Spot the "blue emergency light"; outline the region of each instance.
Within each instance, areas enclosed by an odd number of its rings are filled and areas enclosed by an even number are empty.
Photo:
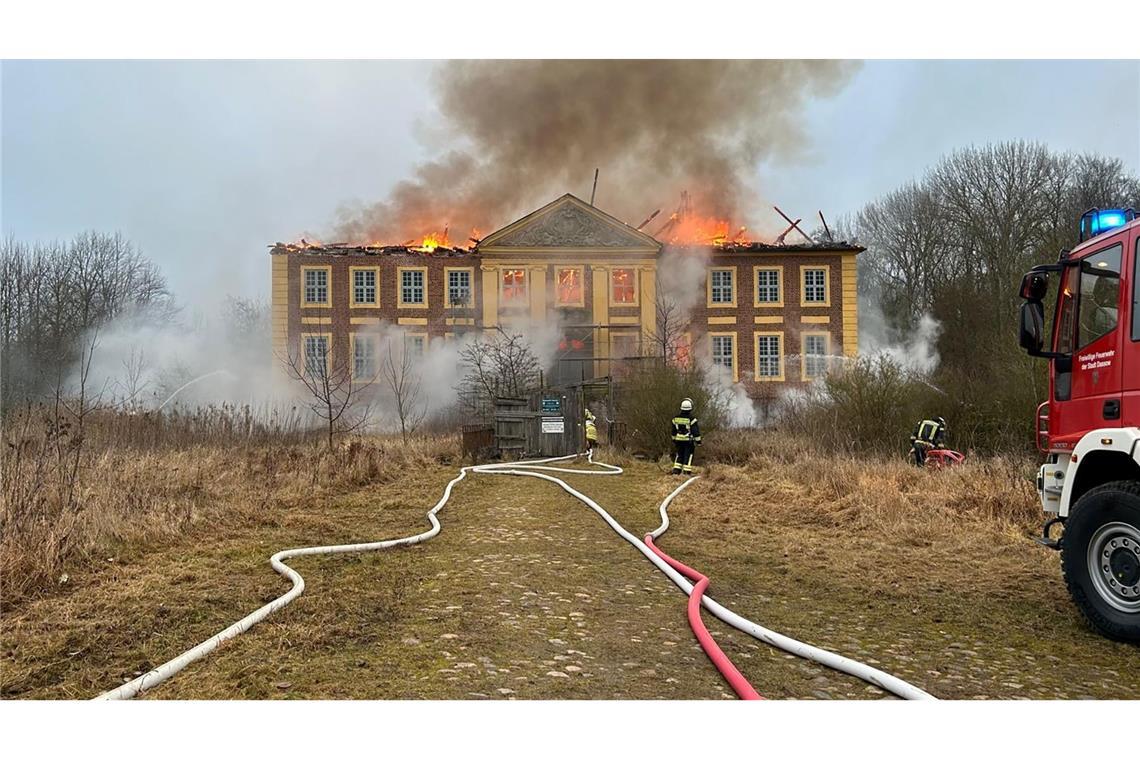
[[[1136,218],[1136,210],[1131,208],[1121,209],[1094,209],[1087,210],[1080,218],[1080,242],[1085,240],[1123,226]]]

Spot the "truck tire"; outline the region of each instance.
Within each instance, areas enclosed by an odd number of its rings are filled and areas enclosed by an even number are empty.
[[[1062,541],[1062,569],[1070,595],[1090,625],[1107,637],[1119,641],[1140,643],[1140,481],[1115,481],[1093,488],[1080,497],[1066,521]]]

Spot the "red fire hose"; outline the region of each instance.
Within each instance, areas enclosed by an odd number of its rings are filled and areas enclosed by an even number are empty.
[[[746,700],[759,700],[763,699],[723,652],[712,637],[702,620],[700,612],[703,596],[709,585],[708,577],[674,559],[655,546],[652,534],[647,534],[644,540],[649,549],[674,569],[695,583],[693,591],[688,597],[687,612],[690,625],[703,650],[718,670],[740,698]]]

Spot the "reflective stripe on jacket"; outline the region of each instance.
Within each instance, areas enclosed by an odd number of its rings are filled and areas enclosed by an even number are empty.
[[[597,439],[597,428],[593,420],[587,420],[585,424],[585,434],[587,440],[596,441]]]
[[[677,441],[687,441],[700,442],[701,438],[697,419],[681,416],[672,419],[671,423],[672,427],[671,432],[672,440]]]
[[[943,426],[936,421],[932,420],[923,420],[916,428],[912,437],[918,441],[933,444],[938,443],[942,438],[944,431]]]

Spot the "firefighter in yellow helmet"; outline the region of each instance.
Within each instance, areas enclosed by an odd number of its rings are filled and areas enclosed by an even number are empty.
[[[697,419],[693,414],[693,403],[691,399],[686,398],[681,402],[679,414],[671,420],[671,436],[674,444],[675,452],[672,474],[692,474],[695,447],[701,443],[701,437]]]
[[[585,433],[587,450],[592,451],[597,445],[597,436],[596,417],[588,408],[585,412]]]

